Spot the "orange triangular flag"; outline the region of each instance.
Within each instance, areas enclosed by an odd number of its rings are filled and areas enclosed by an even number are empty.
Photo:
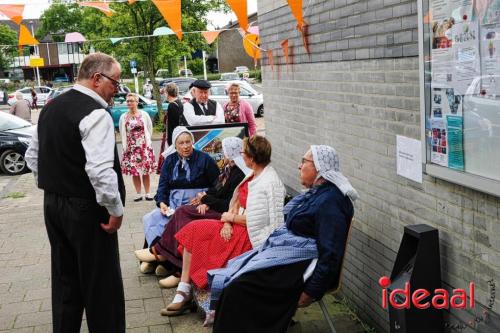
[[[137,0],[128,0],[128,4],[130,5],[134,4]]]
[[[158,9],[171,29],[175,32],[179,40],[182,40],[183,32],[182,34],[181,19],[181,0],[152,0],[152,1]]]
[[[273,53],[273,52],[272,48],[271,50],[270,48],[268,51],[267,49],[268,64],[270,65],[271,69],[271,71],[274,71]]]
[[[39,43],[32,35],[31,33],[25,25],[21,24],[20,26],[19,39],[18,46],[24,45],[38,45]]]
[[[308,41],[308,27],[307,23],[303,18],[302,4],[302,0],[287,0],[292,13],[295,18],[297,22],[297,28],[301,34],[304,47],[305,48],[307,53],[310,54],[310,51]]]
[[[247,0],[226,0],[226,1],[231,8],[235,14],[238,20],[240,27],[246,32],[248,31],[249,23],[248,25],[247,6]]]
[[[304,24],[302,9],[302,0],[287,0],[289,6],[292,12],[292,13],[297,21],[299,26],[302,26],[303,22]]]
[[[203,37],[204,37],[209,45],[213,43],[218,36],[221,31],[220,30],[217,30],[213,31],[203,31],[202,33]]]
[[[109,8],[109,3],[105,3],[89,2],[78,2],[78,3],[80,6],[96,8],[97,9],[104,13],[107,17],[109,17],[113,14],[113,10]]]
[[[23,18],[24,4],[6,4],[4,5],[0,5],[0,13],[4,14],[7,17],[18,25],[20,24]]]
[[[289,44],[288,39],[286,39],[281,42],[281,44],[282,48],[285,59],[285,62],[287,66],[289,63]]]

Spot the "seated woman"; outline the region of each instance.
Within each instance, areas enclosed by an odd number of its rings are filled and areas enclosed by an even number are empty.
[[[181,281],[178,286],[176,295],[171,304],[161,311],[162,315],[172,316],[181,314],[192,306],[191,280],[197,288],[203,289],[207,287],[207,273],[209,269],[224,267],[228,260],[262,244],[272,231],[283,224],[283,204],[285,189],[275,170],[270,166],[271,146],[268,140],[261,136],[256,135],[250,138],[245,138],[242,152],[245,163],[253,171],[235,190],[228,212],[223,213],[220,220],[203,220],[188,224],[175,235],[183,255]]]
[[[340,173],[338,156],[332,147],[323,146],[314,146],[305,154],[299,167],[301,183],[310,190],[294,199],[283,209],[286,215],[285,226],[276,230],[267,240],[262,247],[246,253],[230,261],[226,268],[210,271],[212,306],[216,308],[213,333],[234,332],[236,326],[239,332],[285,332],[297,307],[304,307],[321,298],[327,290],[338,283],[348,232],[353,214],[353,201],[359,196],[347,179]],[[303,275],[314,257],[318,259],[310,278],[305,283]]]
[[[145,262],[161,261],[172,272],[180,272],[182,265],[182,257],[178,252],[178,244],[174,237],[177,232],[193,220],[206,219],[215,219],[220,220],[222,213],[228,211],[231,198],[236,187],[251,171],[245,164],[240,154],[244,142],[240,138],[234,137],[223,138],[222,145],[223,151],[225,158],[224,162],[225,166],[223,171],[216,186],[212,187],[206,192],[199,192],[195,198],[191,200],[190,205],[185,205],[178,207],[172,216],[163,233],[160,240],[149,249],[137,250],[135,253],[138,259]],[[180,274],[176,274],[159,281],[160,286],[168,288],[177,286]]]
[[[194,138],[192,134],[186,127],[178,126],[173,133],[173,142],[176,143],[166,150],[167,156],[162,166],[159,183],[155,200],[158,208],[149,213],[143,217],[144,231],[147,245],[151,246],[155,242],[160,238],[170,217],[176,208],[182,205],[188,204],[199,192],[206,191],[209,187],[213,186],[219,175],[219,170],[215,162],[207,153],[195,150],[193,149]],[[154,266],[143,262],[141,265],[141,272],[146,273],[152,271]]]

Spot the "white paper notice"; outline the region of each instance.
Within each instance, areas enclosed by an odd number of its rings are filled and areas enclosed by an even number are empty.
[[[422,183],[422,152],[421,141],[398,135],[397,138],[397,174],[404,177],[417,182]]]

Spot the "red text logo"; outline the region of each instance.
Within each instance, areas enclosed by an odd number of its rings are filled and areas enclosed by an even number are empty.
[[[461,309],[470,308],[474,308],[475,304],[474,297],[474,290],[475,286],[474,282],[469,282],[469,290],[461,289],[453,289],[450,298],[450,293],[445,289],[438,288],[433,291],[433,293],[425,289],[417,289],[410,293],[410,283],[406,282],[403,289],[399,288],[389,291],[387,289],[391,283],[391,280],[386,276],[384,276],[379,279],[379,284],[382,288],[382,306],[385,310],[389,304],[395,309],[408,309],[412,306],[418,309],[426,309],[431,306],[436,309],[450,309],[448,308]],[[432,296],[430,301],[428,296]],[[467,302],[467,297],[469,297],[469,302]]]

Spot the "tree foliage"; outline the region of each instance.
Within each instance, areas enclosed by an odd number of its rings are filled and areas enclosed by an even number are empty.
[[[16,32],[6,25],[0,23],[0,45],[13,45],[17,44],[17,37]],[[9,63],[15,54],[15,49],[11,47],[4,46],[4,47],[0,46],[0,70],[4,70],[8,68]]]

